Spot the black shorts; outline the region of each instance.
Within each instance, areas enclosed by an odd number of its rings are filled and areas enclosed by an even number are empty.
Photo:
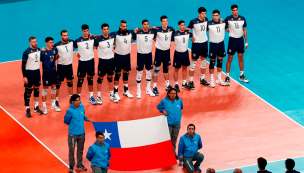
[[[245,52],[244,39],[243,37],[239,38],[237,38],[229,37],[228,48],[227,53],[230,55],[234,55],[236,51],[237,52],[239,53],[243,53]]]
[[[186,67],[190,65],[189,54],[188,49],[187,51],[182,53],[180,52],[175,51],[174,54],[173,67],[177,68],[181,68],[181,66],[186,66]]]
[[[108,59],[103,59],[99,58],[98,71],[98,76],[102,77],[106,75],[106,74],[109,75],[114,75],[114,58]]]
[[[57,74],[56,70],[51,70],[53,71],[43,71],[43,77],[42,75],[43,82],[43,86],[50,86],[56,84],[57,84]]]
[[[200,56],[205,57],[209,56],[208,55],[208,46],[207,41],[203,43],[192,43],[192,59],[199,59]]]
[[[58,64],[57,67],[57,80],[61,82],[64,81],[65,77],[68,80],[72,80],[74,79],[73,72],[72,64],[68,65],[64,65]]]
[[[211,59],[216,59],[217,56],[221,57],[225,57],[226,55],[225,50],[225,46],[223,41],[219,43],[210,43],[210,44],[209,48],[210,46],[209,57]]]
[[[121,72],[122,70],[122,69],[128,72],[129,71],[131,70],[131,65],[130,54],[124,55],[120,55],[116,53],[115,53],[114,57],[115,71],[116,72]]]
[[[28,84],[24,84],[24,87],[32,88],[30,87],[34,86],[40,86],[41,84],[41,77],[40,70],[38,69],[36,70],[26,70],[26,77],[28,81]]]
[[[83,78],[87,75],[86,74],[89,76],[94,76],[95,74],[95,64],[94,59],[92,59],[88,61],[81,61],[79,60],[77,75],[77,77],[82,78]]]
[[[153,68],[152,61],[152,53],[145,54],[137,53],[137,66],[136,70],[141,71],[144,69],[144,65],[146,70],[151,70]]]
[[[155,54],[154,65],[157,67],[161,66],[161,64],[162,62],[164,67],[169,67],[171,65],[170,54],[170,49],[166,50],[161,50],[156,48]]]

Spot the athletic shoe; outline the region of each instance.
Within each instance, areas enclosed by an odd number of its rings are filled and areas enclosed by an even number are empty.
[[[136,95],[136,97],[140,99],[141,97],[141,90],[138,89]]]
[[[192,81],[190,82],[189,83],[189,87],[190,91],[192,88],[194,90],[195,89],[194,82]]]
[[[230,77],[226,76],[225,80],[225,84],[226,86],[230,86]]]
[[[190,90],[190,88],[187,83],[183,84],[182,83],[182,88],[188,90]]]
[[[179,85],[177,84],[175,84],[175,89],[178,91],[176,92],[180,92]]]
[[[26,117],[28,118],[32,117],[30,112],[30,108],[27,108],[26,111]]]
[[[210,87],[214,88],[215,86],[214,80],[211,80],[210,83]]]
[[[43,114],[47,114],[48,113],[47,108],[48,107],[43,107],[43,111],[42,109],[43,113]]]
[[[75,167],[84,171],[87,171],[87,168],[83,165],[78,165]]]
[[[225,83],[221,80],[223,79],[218,79],[217,78],[216,83],[222,85],[220,86],[225,86]]]
[[[157,97],[159,94],[157,87],[155,87],[153,88],[153,92]]]
[[[186,168],[185,164],[183,162],[183,168]]]
[[[96,101],[92,95],[89,99],[89,102],[93,104],[91,105],[97,105]]]
[[[246,78],[245,78],[244,74],[240,76],[239,80],[246,83],[249,83],[249,80]]]
[[[206,87],[210,87],[210,85],[205,79],[201,79],[200,82],[200,84],[206,86]]]
[[[56,110],[54,111],[60,112],[62,110],[60,108],[55,105],[56,106],[52,106],[51,109],[52,110]]]
[[[151,97],[155,97],[155,95],[150,88],[147,88],[146,90],[146,94],[150,95]]]
[[[114,95],[110,95],[110,100],[114,102],[114,103],[118,103],[119,101],[116,96],[115,93]]]
[[[169,85],[165,87],[167,88],[164,90],[169,91],[170,87],[171,89],[172,87],[173,86]]]
[[[197,172],[201,172],[201,169],[198,167],[196,167],[195,170]]]
[[[122,100],[121,99],[117,91],[115,94],[114,92],[114,94],[118,101]]]
[[[73,173],[73,167],[70,167],[68,171],[68,173]]]
[[[55,101],[55,104],[57,107],[59,107],[59,103],[58,100]],[[72,103],[69,103],[72,104]],[[70,101],[71,102],[71,101]]]
[[[129,98],[133,98],[133,95],[130,94],[129,90],[128,90],[124,92],[123,95]]]
[[[34,109],[34,112],[39,114],[42,115],[43,113],[39,108],[37,105]]]
[[[97,104],[102,104],[102,100],[101,96],[97,96]]]

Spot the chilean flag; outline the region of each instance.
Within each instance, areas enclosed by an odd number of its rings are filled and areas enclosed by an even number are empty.
[[[111,158],[110,165],[109,169],[113,170],[122,171],[135,171],[148,170],[166,167],[171,166],[177,164],[171,141],[168,126],[167,119],[164,115],[155,117],[143,119],[127,121],[109,122],[92,122],[96,132],[98,131],[102,131],[105,137],[105,141],[109,144],[111,151]]]

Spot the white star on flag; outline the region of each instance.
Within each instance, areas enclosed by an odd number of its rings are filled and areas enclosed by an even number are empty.
[[[104,132],[105,140],[107,139],[107,138],[111,140],[110,135],[113,133],[108,133],[106,129],[105,130],[105,134]]]

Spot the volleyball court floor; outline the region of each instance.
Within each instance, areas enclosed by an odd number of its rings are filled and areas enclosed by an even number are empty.
[[[194,81],[196,89],[191,91],[181,90],[179,96],[183,101],[184,107],[179,137],[186,133],[186,126],[190,123],[196,124],[196,132],[202,136],[203,148],[199,151],[206,156],[201,166],[202,171],[211,166],[217,171],[229,170],[238,167],[245,167],[249,165],[255,165],[257,157],[265,157],[268,162],[304,156],[304,128],[252,92],[245,88],[247,84],[241,85],[235,80],[231,80],[231,86],[222,87],[218,85],[214,88],[205,87],[199,84],[200,72],[200,62],[195,69]],[[21,68],[21,60],[0,64],[1,71],[5,72],[0,75],[0,96],[1,113],[0,129],[1,143],[0,148],[1,172],[67,172],[68,156],[68,147],[67,142],[68,126],[63,123],[64,112],[69,108],[66,82],[62,84],[59,100],[62,111],[57,113],[51,110],[50,92],[48,95],[47,105],[49,110],[47,115],[40,115],[33,113],[33,97],[31,97],[30,107],[32,112],[32,118],[26,118],[23,97],[24,92]],[[120,80],[119,93],[122,99],[118,104],[109,101],[109,92],[106,81],[103,82],[102,91],[102,105],[93,106],[88,102],[89,96],[86,79],[84,84],[81,96],[88,117],[94,121],[101,122],[132,120],[152,117],[161,115],[155,106],[166,96],[164,79],[161,70],[159,74],[158,87],[160,95],[155,97],[151,97],[143,93],[141,99],[136,99],[136,44],[132,44],[131,57],[132,68],[129,79],[129,91],[134,95],[134,99],[128,99],[122,95],[123,85]],[[92,123],[85,123],[86,139],[85,143],[83,163],[88,169],[91,173],[90,163],[85,157],[88,147],[95,142],[95,133]],[[186,172],[184,168],[175,166],[141,172]],[[74,52],[74,61],[73,66],[75,75],[77,69],[78,61]],[[173,68],[170,66],[170,82],[173,86]],[[142,81],[142,91],[146,89],[145,72]],[[94,76],[94,95],[96,98],[96,81],[98,77]],[[257,172],[257,167],[252,167],[248,172]],[[98,64],[98,57],[94,57],[96,69]],[[182,85],[181,70],[179,76],[179,84]],[[206,79],[210,81],[209,73],[207,68]],[[171,60],[173,56],[173,47],[171,47]],[[40,97],[40,108],[42,106]],[[76,86],[76,79],[73,84]],[[223,80],[226,75],[222,75]],[[283,161],[281,166],[283,171]],[[111,170],[107,172],[117,172]]]

